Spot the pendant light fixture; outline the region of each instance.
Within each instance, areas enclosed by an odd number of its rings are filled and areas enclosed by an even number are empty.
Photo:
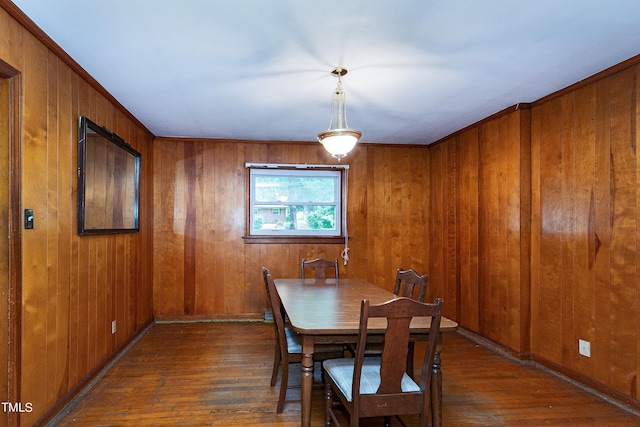
[[[323,145],[325,149],[340,161],[343,157],[353,149],[361,136],[361,131],[348,128],[346,115],[345,94],[342,88],[342,84],[341,77],[347,74],[347,68],[339,67],[332,70],[331,74],[338,79],[337,85],[332,96],[331,113],[328,131],[320,132],[317,137],[319,142]]]

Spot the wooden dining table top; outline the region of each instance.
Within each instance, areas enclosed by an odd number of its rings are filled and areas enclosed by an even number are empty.
[[[361,301],[365,298],[373,304],[383,303],[396,297],[393,293],[361,279],[298,279],[283,278],[274,280],[275,286],[293,329],[303,335],[357,335],[359,327]],[[411,325],[412,332],[424,332],[429,329],[430,318],[413,318]],[[383,332],[386,324],[385,319],[370,319],[368,329],[370,333]],[[441,332],[454,332],[459,325],[454,321],[442,316],[441,323]]]

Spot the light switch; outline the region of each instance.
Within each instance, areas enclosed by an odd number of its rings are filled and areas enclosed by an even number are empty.
[[[34,213],[33,209],[25,209],[24,212],[24,228],[27,229],[33,229],[34,227]]]

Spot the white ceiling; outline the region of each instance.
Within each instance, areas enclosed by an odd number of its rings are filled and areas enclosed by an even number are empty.
[[[634,0],[387,0],[315,1],[293,0],[13,0],[29,17],[157,136],[310,141],[328,127],[331,95],[337,81],[329,72],[338,65],[350,70],[344,78],[349,126],[363,131],[362,142],[427,144],[518,102],[533,101],[640,53],[640,1]]]

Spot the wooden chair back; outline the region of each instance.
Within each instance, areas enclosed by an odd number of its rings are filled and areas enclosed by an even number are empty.
[[[313,260],[307,261],[303,258],[301,261],[301,277],[304,281],[305,277],[305,269],[313,269],[315,273],[315,279],[327,279],[326,269],[330,269],[333,268],[335,272],[335,279],[337,280],[339,277],[338,261],[337,258],[332,261],[325,259],[321,258],[317,258]]]
[[[302,355],[302,345],[300,336],[285,323],[285,311],[275,287],[274,281],[269,271],[266,267],[262,267],[262,271],[267,295],[273,315],[273,319],[275,327],[276,345],[274,359],[274,365],[272,374],[271,385],[275,385],[279,365],[282,369],[282,373],[280,383],[280,389],[276,411],[278,414],[283,412],[287,389],[296,385],[289,385],[289,363],[300,363]],[[332,359],[343,357],[344,353],[344,347],[340,344],[316,344],[315,349],[314,360],[319,362],[328,359]]]
[[[272,311],[277,343],[278,347],[281,349],[283,353],[287,353],[287,342],[285,333],[284,312],[280,299],[277,293],[273,279],[269,271],[266,267],[262,267],[262,271],[267,295],[268,300]]]
[[[420,275],[412,269],[404,270],[399,268],[397,271],[393,293],[397,296],[401,296],[411,298],[418,301],[423,302],[425,301],[428,281],[428,275]],[[417,296],[416,293],[416,288],[417,290]]]
[[[432,368],[440,327],[443,300],[439,298],[433,303],[422,303],[406,297],[400,297],[384,303],[373,305],[366,299],[362,301],[358,341],[356,351],[352,385],[353,409],[358,414],[352,414],[357,418],[414,413],[422,414],[420,418],[426,420],[430,413]],[[384,344],[382,352],[380,374],[380,385],[375,394],[360,394],[362,368],[365,361],[365,350],[369,319],[383,317],[387,319],[387,327],[384,336]],[[407,371],[407,356],[410,333],[410,323],[413,317],[431,317],[430,329],[426,338],[427,342],[418,385],[420,392],[402,392],[401,384]]]

